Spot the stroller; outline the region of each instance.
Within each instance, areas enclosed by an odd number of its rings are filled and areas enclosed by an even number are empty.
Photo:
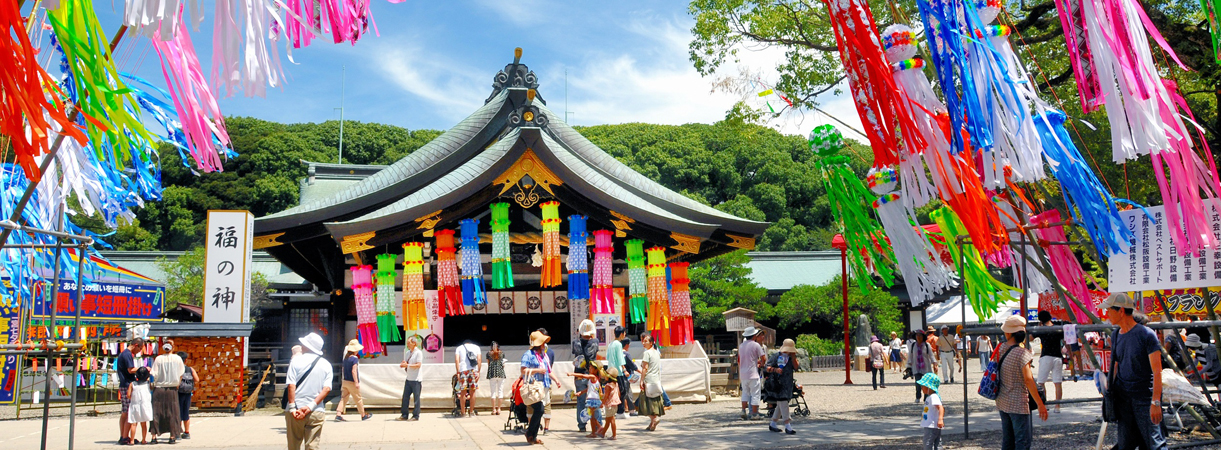
[[[511,388],[511,403],[504,427],[504,431],[513,431],[519,433],[524,433],[528,423],[529,419],[526,412],[527,408],[522,399],[520,392],[523,380],[519,377],[513,384]]]
[[[790,411],[793,416],[804,417],[808,417],[811,412],[804,397],[804,387],[798,384],[794,386],[791,397],[787,399],[779,399],[774,393],[765,391],[763,394],[764,400],[767,404],[767,417],[773,416],[775,405],[777,401],[788,401]]]

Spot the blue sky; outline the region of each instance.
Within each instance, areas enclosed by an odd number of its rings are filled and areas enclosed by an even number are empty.
[[[513,47],[524,48],[523,61],[540,77],[540,92],[554,111],[565,111],[565,69],[567,76],[569,122],[578,125],[638,122],[672,124],[717,122],[739,97],[710,91],[715,79],[698,76],[686,55],[693,20],[687,13],[686,1],[650,1],[576,2],[537,0],[406,1],[399,4],[373,0],[371,8],[381,36],[367,35],[354,46],[317,40],[311,46],[293,51],[297,66],[287,62],[282,44],[277,49],[289,79],[283,89],[269,89],[266,98],[236,96],[220,100],[225,116],[249,116],[280,122],[317,122],[339,118],[341,70],[346,67],[346,119],[385,123],[411,128],[447,129],[478,107],[489,94],[492,76],[512,59]],[[154,83],[164,84],[157,57],[144,37],[129,36],[117,51],[121,70],[134,71]],[[735,75],[741,67],[769,74],[782,51],[769,49],[759,52],[744,52],[742,61],[722,69],[725,75]],[[204,1],[205,19],[199,31],[191,34],[206,74],[210,72],[213,1]],[[772,123],[784,132],[803,134],[827,118],[807,112]],[[118,28],[124,0],[96,0],[95,7],[108,34]],[[859,122],[850,103],[836,98],[824,107],[855,125]]]

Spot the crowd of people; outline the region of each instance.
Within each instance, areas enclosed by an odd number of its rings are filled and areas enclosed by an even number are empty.
[[[598,360],[599,345],[593,322],[585,319],[578,327],[579,337],[571,342],[574,370],[566,376],[573,377],[574,391],[564,393],[566,401],[575,400],[578,429],[590,438],[616,439],[618,420],[638,415],[650,418],[645,431],[655,431],[671,405],[661,381],[661,354],[648,332],[639,337],[645,350],[638,366],[629,354],[631,343],[623,326],[614,330],[615,338],[607,347],[606,359]],[[507,406],[509,414],[518,414],[526,418],[525,437],[529,444],[543,444],[539,436],[550,431],[552,388],[560,385],[560,375],[553,371],[556,358],[547,329],[539,328],[529,335],[529,349],[522,357],[519,378],[507,387],[506,356],[496,341],[485,354],[475,342],[465,341],[454,350],[454,389],[457,402],[454,414],[458,417],[478,415],[474,406],[475,394],[482,379],[486,378],[491,392],[491,414],[500,415]],[[318,448],[325,419],[324,403],[330,392],[334,375],[331,364],[323,357],[323,339],[315,333],[300,338],[301,345],[294,347],[287,374],[285,417],[289,449]],[[400,366],[406,375],[398,421],[416,421],[420,418],[423,356],[415,337],[408,337]],[[364,409],[360,388],[359,352],[364,348],[354,340],[345,347],[340,395],[335,420],[342,421],[349,400],[355,404],[363,421],[371,417]],[[640,395],[633,399],[631,384],[636,382]]]
[[[199,377],[195,370],[184,363],[187,356],[184,352],[175,353],[173,340],[166,340],[161,347],[161,353],[147,366],[138,364],[136,359],[142,356],[145,342],[143,338],[135,338],[130,340],[116,361],[116,370],[119,381],[120,419],[118,445],[156,444],[161,435],[168,434],[168,442],[174,444],[179,439],[190,439],[190,406],[195,384]],[[137,440],[137,428],[141,432]],[[152,440],[148,436],[151,428]]]

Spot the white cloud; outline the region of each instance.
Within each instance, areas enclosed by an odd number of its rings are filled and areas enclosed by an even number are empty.
[[[568,78],[571,122],[584,125],[593,124],[637,122],[679,124],[695,122],[710,123],[722,120],[726,113],[742,96],[713,89],[713,83],[722,76],[735,76],[743,70],[762,74],[764,80],[776,79],[775,65],[784,59],[784,50],[779,48],[740,49],[737,62],[730,60],[712,77],[701,77],[688,60],[688,46],[692,38],[689,22],[684,20],[638,16],[626,22],[623,29],[647,41],[639,49],[630,53],[603,55],[592,53],[581,64],[570,68]],[[787,134],[804,134],[817,125],[832,122],[848,136],[857,136],[854,132],[814,111],[791,111],[768,124]],[[827,96],[820,108],[858,129],[861,125],[854,106],[848,96]],[[558,111],[564,107],[554,99],[563,98],[552,89],[552,108]],[[773,96],[772,105],[778,109],[784,102]],[[763,100],[751,95],[749,101],[759,101],[758,106],[763,107]],[[563,73],[562,68],[550,72]]]
[[[460,120],[484,104],[487,92],[485,88],[491,76],[436,53],[428,53],[420,48],[411,46],[379,44],[370,46],[369,57],[371,64],[378,68],[377,73],[406,93],[430,104],[451,120]]]
[[[520,26],[530,26],[546,23],[543,13],[554,7],[545,5],[542,0],[475,0],[478,6],[491,12],[496,18],[503,19],[510,23]]]

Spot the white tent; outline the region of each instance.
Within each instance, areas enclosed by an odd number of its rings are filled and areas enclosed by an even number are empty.
[[[939,328],[944,325],[952,327],[963,324],[963,303],[966,297],[960,296],[952,296],[944,302],[930,305],[925,311],[927,324]],[[993,323],[1000,324],[1006,317],[1020,313],[1020,304],[1017,300],[1002,304],[998,312],[985,321],[981,321],[969,304],[965,305],[966,324]]]

